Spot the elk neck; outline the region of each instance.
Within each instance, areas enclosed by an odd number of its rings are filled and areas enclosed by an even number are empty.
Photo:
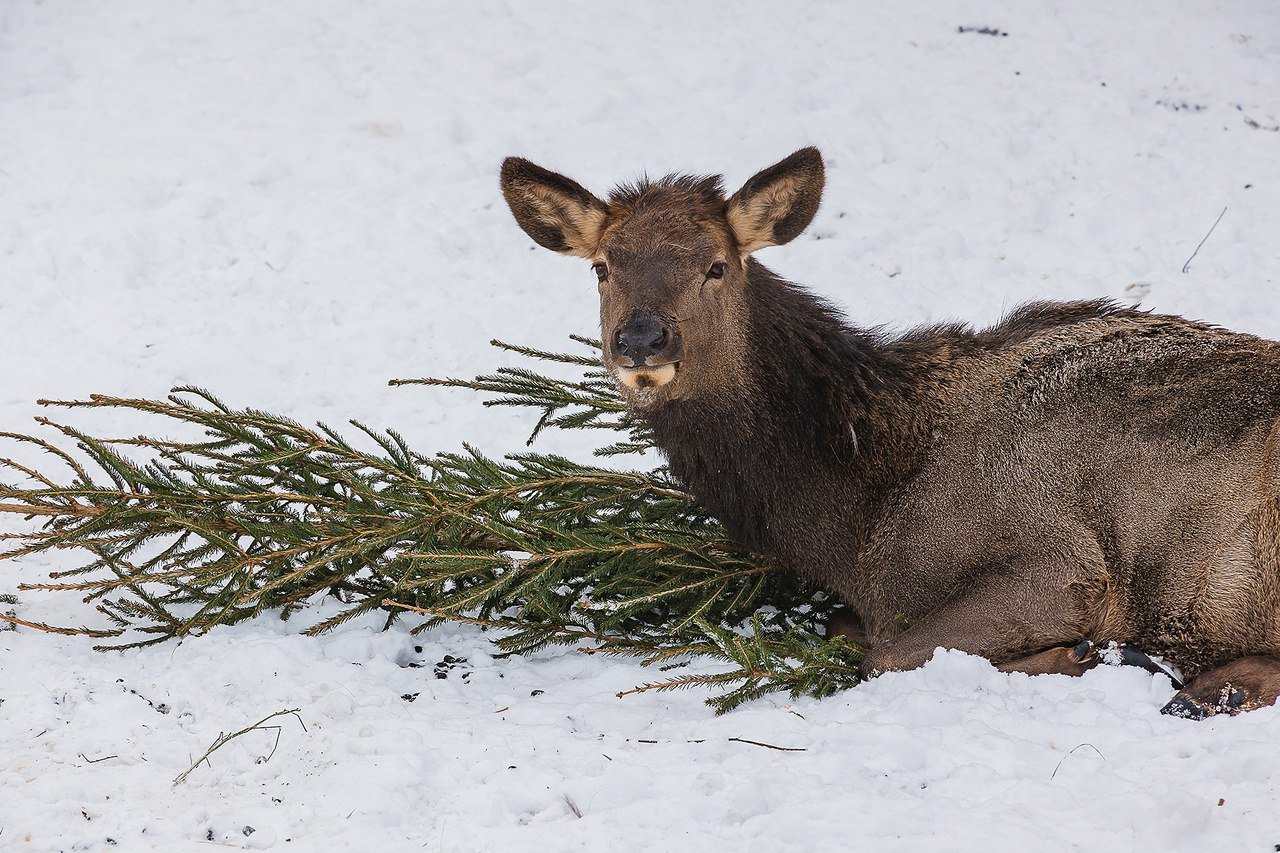
[[[855,518],[867,518],[880,499],[915,468],[927,429],[928,414],[909,357],[874,333],[854,328],[828,303],[779,278],[753,259],[748,262],[749,309],[739,370],[731,387],[706,388],[643,413],[675,476],[749,549],[786,556],[789,542],[821,501],[841,501]],[[858,539],[856,528],[846,532]]]

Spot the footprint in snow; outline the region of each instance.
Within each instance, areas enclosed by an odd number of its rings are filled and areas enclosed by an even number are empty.
[[[1151,282],[1140,281],[1129,284],[1125,287],[1123,292],[1125,299],[1136,305],[1150,294],[1152,287]]]

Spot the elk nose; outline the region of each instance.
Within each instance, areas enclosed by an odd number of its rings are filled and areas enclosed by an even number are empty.
[[[650,315],[633,316],[617,330],[615,337],[615,346],[618,353],[631,359],[632,363],[637,366],[644,365],[647,359],[661,352],[667,345],[670,340],[670,332],[657,316]]]

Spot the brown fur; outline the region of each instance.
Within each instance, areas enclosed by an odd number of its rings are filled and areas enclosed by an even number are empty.
[[[677,363],[674,380],[641,388],[619,383],[630,406],[647,419],[673,471],[742,543],[838,594],[871,650],[863,663],[868,673],[919,666],[941,645],[985,656],[1005,669],[1077,673],[1083,669],[1069,650],[1082,640],[1126,643],[1164,656],[1191,676],[1207,673],[1179,697],[1214,693],[1227,676],[1252,686],[1234,710],[1274,701],[1280,682],[1280,552],[1280,344],[1176,317],[1155,315],[1103,301],[1028,304],[986,331],[955,324],[923,328],[893,339],[851,327],[831,307],[766,270],[748,253],[799,235],[816,211],[824,174],[817,150],[805,149],[758,174],[727,200],[717,179],[672,177],[621,188],[604,203],[569,179],[512,157],[503,166],[503,191],[523,229],[543,246],[592,258],[600,275],[605,364],[616,372],[628,363],[616,348],[623,329],[654,334],[648,365]],[[1251,677],[1209,672],[1244,657]]]

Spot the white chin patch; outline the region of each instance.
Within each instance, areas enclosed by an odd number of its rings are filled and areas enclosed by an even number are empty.
[[[677,372],[676,363],[653,367],[631,368],[620,367],[616,368],[616,374],[623,385],[634,390],[640,390],[657,388],[665,385],[673,380]]]

